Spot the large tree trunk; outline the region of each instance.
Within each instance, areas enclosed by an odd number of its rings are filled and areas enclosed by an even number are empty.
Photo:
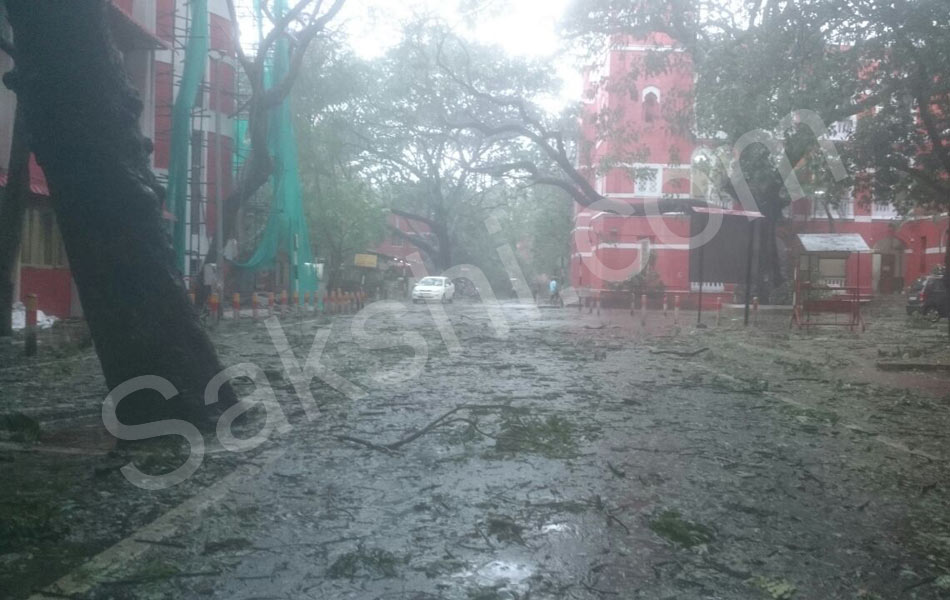
[[[946,313],[948,321],[948,336],[950,336],[950,220],[948,220],[948,228],[946,233],[944,263],[944,272],[943,277],[946,300]]]
[[[112,387],[140,375],[156,375],[171,381],[181,394],[167,403],[156,393],[142,392],[119,403],[118,419],[128,423],[146,422],[161,418],[184,418],[200,426],[210,423],[203,396],[206,383],[221,370],[216,353],[188,300],[180,275],[175,268],[171,240],[161,218],[161,189],[149,167],[147,144],[137,123],[144,106],[124,71],[121,55],[114,46],[108,25],[106,0],[6,0],[8,13],[17,45],[16,75],[11,82],[23,106],[32,149],[45,172],[74,278],[108,386]],[[216,412],[235,400],[229,386],[210,410]]]
[[[11,143],[7,183],[0,206],[0,337],[12,335],[12,309],[16,285],[14,280],[21,241],[23,220],[27,203],[27,192],[29,188],[29,150],[22,109],[17,105]]]

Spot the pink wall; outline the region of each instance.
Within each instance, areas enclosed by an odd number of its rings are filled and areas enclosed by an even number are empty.
[[[38,308],[49,315],[65,318],[70,315],[71,292],[71,281],[70,270],[63,268],[43,268],[23,266],[21,270],[21,301],[25,301],[27,294],[38,294]]]

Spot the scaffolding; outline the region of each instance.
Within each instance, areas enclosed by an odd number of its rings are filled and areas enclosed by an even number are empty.
[[[222,111],[222,136],[230,141],[231,153],[237,145],[234,141],[235,133],[233,127],[235,107],[243,106],[243,102],[236,85],[225,87],[221,69],[232,69],[231,83],[239,79],[233,61],[215,61],[210,55],[197,91],[196,99],[189,112],[189,134],[185,190],[183,269],[186,280],[198,273],[201,265],[210,248],[211,237],[215,227],[213,218],[217,205],[215,197],[215,162],[219,158],[215,149],[215,110]],[[161,95],[168,100],[155,104],[156,115],[166,116],[164,128],[159,128],[157,118],[155,136],[164,138],[171,145],[173,106],[183,82],[183,66],[189,33],[192,27],[191,1],[174,2],[169,12],[157,14],[158,23],[170,23],[165,40],[169,45],[169,68],[171,76],[156,85],[165,85],[167,93]],[[235,180],[236,161],[222,167],[223,195],[229,191],[227,186]],[[169,183],[168,169],[158,175],[160,182],[167,187]],[[211,28],[216,25],[211,20],[206,36],[211,36]],[[230,151],[225,146],[221,154],[226,157]]]

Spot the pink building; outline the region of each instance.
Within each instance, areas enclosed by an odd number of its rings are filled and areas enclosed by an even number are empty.
[[[588,207],[577,206],[571,264],[571,285],[600,291],[629,278],[640,266],[642,250],[648,242],[655,268],[668,293],[692,299],[697,284],[690,284],[689,261],[690,218],[685,209],[690,202],[717,203],[709,194],[703,173],[695,167],[706,152],[685,125],[676,126],[691,109],[683,104],[692,88],[693,74],[691,60],[665,36],[656,33],[644,40],[623,39],[606,52],[601,63],[587,73],[585,98],[581,117],[580,168],[586,170],[597,191],[611,200],[619,200],[636,207],[664,198],[663,208],[650,216],[623,216]],[[901,217],[892,206],[875,204],[868,190],[855,186],[829,220],[820,198],[798,200],[787,210],[785,226],[779,231],[779,245],[792,266],[796,256],[795,233],[859,233],[872,250],[870,256],[853,256],[848,260],[823,259],[819,268],[824,279],[836,285],[861,286],[864,295],[895,292],[942,262],[947,243],[948,215]],[[732,285],[707,280],[703,285],[711,300],[732,298]],[[599,138],[597,127],[606,122],[623,132],[624,143]],[[616,156],[633,156],[637,159],[608,169],[595,177],[595,167]],[[660,53],[671,59],[667,69],[651,75],[651,58]],[[852,120],[835,129],[844,140]]]
[[[143,133],[154,141],[153,168],[163,182],[168,173],[172,107],[183,69],[185,38],[190,25],[188,0],[113,0],[111,16],[114,39],[124,57],[128,74],[142,96],[144,108],[140,123]],[[213,233],[215,186],[215,111],[221,111],[221,149],[224,196],[231,187],[233,122],[231,118],[235,105],[235,70],[233,64],[233,38],[225,0],[210,0],[210,56],[200,100],[193,109],[189,186],[189,233],[187,277],[207,251],[209,236]],[[16,298],[23,300],[27,294],[37,293],[39,308],[48,314],[60,317],[79,316],[81,310],[56,222],[51,200],[41,168],[31,161],[31,192],[25,221],[16,286]],[[0,187],[5,186],[16,99],[13,93],[0,86]],[[0,52],[0,73],[13,67],[9,57]]]
[[[692,65],[688,55],[675,46],[667,35],[655,34],[644,40],[625,39],[604,54],[602,63],[587,73],[585,98],[581,119],[582,134],[580,167],[587,172],[596,190],[605,197],[639,207],[652,204],[660,198],[682,201],[682,209],[701,191],[696,188],[691,167],[697,148],[687,125],[680,131],[671,129],[670,122],[677,120],[675,116],[690,112],[686,103],[692,89]],[[571,286],[604,291],[610,284],[624,281],[638,269],[642,249],[647,242],[654,255],[656,269],[670,293],[689,293],[689,217],[672,202],[665,213],[651,216],[623,216],[588,207],[577,207],[571,263]],[[649,72],[650,56],[655,53],[671,54],[670,68],[658,73]],[[633,156],[635,160],[616,165],[595,177],[593,166],[616,156]],[[622,141],[601,138],[596,132],[602,123],[616,129],[619,122],[624,133]]]

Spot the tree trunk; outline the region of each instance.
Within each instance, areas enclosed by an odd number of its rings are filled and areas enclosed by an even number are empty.
[[[143,391],[119,402],[118,418],[125,423],[141,423],[163,418],[182,418],[205,427],[214,414],[235,401],[230,386],[222,389],[218,403],[206,409],[203,396],[206,383],[221,370],[216,353],[188,300],[180,274],[175,268],[171,239],[161,219],[161,189],[149,167],[147,144],[137,122],[144,106],[124,70],[122,59],[112,40],[107,17],[108,0],[7,0],[8,16],[14,32],[18,52],[13,87],[20,100],[31,137],[31,147],[45,173],[74,278],[105,377],[110,388],[140,375],[156,375],[171,381],[181,394],[165,402],[157,392]]]
[[[0,205],[0,337],[12,335],[12,309],[16,284],[14,280],[21,241],[23,220],[27,204],[27,194],[29,187],[29,150],[22,109],[17,105],[11,143],[7,185],[3,194],[3,201]]]
[[[946,300],[946,312],[948,323],[948,337],[950,337],[950,219],[948,219],[948,228],[946,234],[943,278]]]

